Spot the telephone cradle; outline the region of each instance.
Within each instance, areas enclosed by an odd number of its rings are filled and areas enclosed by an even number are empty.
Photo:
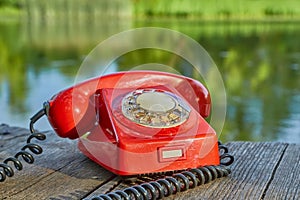
[[[25,149],[29,150],[34,154],[42,154],[42,148],[38,145],[31,142],[32,139],[43,140],[47,137],[34,129],[34,125],[42,116],[46,115],[55,132],[62,138],[78,139],[78,147],[80,151],[92,160],[108,170],[116,174],[126,178],[145,176],[161,175],[158,180],[152,181],[93,197],[92,199],[159,199],[230,174],[230,170],[227,166],[232,164],[234,157],[228,153],[228,148],[220,143],[214,130],[205,119],[210,116],[211,101],[209,92],[203,84],[191,78],[165,72],[144,71],[136,71],[120,72],[102,76],[79,83],[58,93],[45,103],[42,109],[30,119],[30,135],[25,146],[16,155],[5,160],[0,165],[0,182],[14,175],[14,171],[8,163],[12,162],[18,171],[24,167],[19,159],[20,155],[26,163],[34,163],[33,155]]]

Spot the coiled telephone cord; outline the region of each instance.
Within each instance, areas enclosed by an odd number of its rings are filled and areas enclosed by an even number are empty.
[[[219,147],[220,165],[216,166],[206,166],[192,169],[161,178],[157,180],[144,183],[123,189],[123,190],[112,191],[112,192],[106,194],[102,194],[91,198],[91,200],[151,200],[162,199],[163,197],[167,197],[174,194],[194,188],[197,186],[208,183],[218,178],[225,177],[229,175],[231,171],[227,166],[231,165],[234,161],[234,157],[228,153],[228,148],[220,142],[218,142]]]
[[[42,133],[38,132],[35,131],[34,127],[34,123],[38,120],[44,115],[46,114],[46,112],[45,108],[43,108],[33,116],[30,120],[30,129],[31,135],[27,138],[26,145],[21,148],[21,151],[17,152],[14,157],[10,157],[4,160],[3,163],[0,163],[0,182],[4,182],[5,181],[7,177],[12,177],[14,174],[14,170],[9,164],[10,162],[13,163],[14,167],[19,171],[23,169],[23,165],[19,157],[22,157],[24,161],[30,164],[34,163],[34,159],[33,154],[41,154],[43,151],[42,147],[37,144],[31,142],[32,139],[42,140],[46,140],[46,135]],[[31,151],[31,153],[25,150],[27,150],[27,149]]]

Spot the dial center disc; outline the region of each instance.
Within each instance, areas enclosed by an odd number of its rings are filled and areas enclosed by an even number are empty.
[[[154,92],[150,93],[143,93],[137,97],[136,102],[142,108],[148,111],[153,112],[166,112],[172,109],[176,106],[176,102],[175,101],[171,96],[166,94],[166,93],[157,92]]]

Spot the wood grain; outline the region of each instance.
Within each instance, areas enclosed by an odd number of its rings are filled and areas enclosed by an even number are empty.
[[[300,145],[296,144],[277,143],[267,142],[233,142],[227,144],[231,153],[235,156],[235,162],[231,165],[232,173],[228,177],[219,179],[212,182],[184,192],[165,198],[166,200],[205,199],[270,199],[300,199]],[[0,184],[0,199],[50,199],[54,200],[63,199],[88,199],[96,195],[110,191],[124,188],[120,183],[120,178],[94,163],[83,155],[77,148],[77,141],[59,138],[51,131],[47,131],[47,141],[37,141],[44,149],[44,153],[35,157],[36,161],[33,165],[25,164],[23,171],[17,171],[15,176]],[[14,155],[25,143],[29,131],[25,129],[0,125],[0,161],[9,156]]]
[[[267,191],[266,190],[265,199],[272,199],[276,200],[283,199],[300,199],[300,145],[290,144],[286,150],[279,165],[274,174],[273,180],[271,181]]]
[[[288,144],[276,143],[260,143],[240,142],[228,143],[228,147],[235,157],[237,159],[231,167],[233,173],[228,177],[219,179],[209,184],[201,186],[192,190],[190,190],[179,195],[169,198],[178,200],[189,199],[254,199],[261,199],[265,189],[271,179],[273,171],[287,145]]]
[[[42,146],[44,150],[43,154],[34,157],[36,161],[33,165],[24,164],[24,169],[21,171],[16,171],[14,177],[8,179],[3,183],[1,183],[0,195],[0,199],[21,199],[25,197],[29,199],[78,199],[85,196],[104,182],[112,178],[114,175],[91,161],[79,152],[77,148],[77,142],[71,140],[59,138],[52,132],[47,132],[47,141],[34,141]],[[3,135],[2,139],[10,142],[4,143],[0,148],[0,158],[2,160],[8,156],[14,155],[24,144],[29,134],[28,130],[11,127],[9,129],[10,134]],[[15,137],[18,132],[27,133],[17,137]],[[12,139],[6,139],[7,137]]]

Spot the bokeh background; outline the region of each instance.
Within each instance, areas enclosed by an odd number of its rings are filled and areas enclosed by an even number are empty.
[[[199,42],[209,53],[221,72],[226,88],[228,104],[225,125],[219,138],[225,142],[233,140],[262,141],[276,141],[300,143],[300,2],[296,0],[240,0],[207,1],[200,0],[88,0],[0,0],[0,122],[15,126],[27,127],[29,119],[41,106],[43,102],[59,91],[73,84],[77,71],[86,55],[100,42],[112,35],[122,31],[134,28],[151,26],[168,28],[182,32]],[[184,75],[198,79],[199,76],[175,55],[159,50],[148,50],[132,51],[115,61],[111,71],[125,70],[140,64],[152,62],[160,63],[173,67]],[[46,120],[38,125],[40,129],[51,129]]]

